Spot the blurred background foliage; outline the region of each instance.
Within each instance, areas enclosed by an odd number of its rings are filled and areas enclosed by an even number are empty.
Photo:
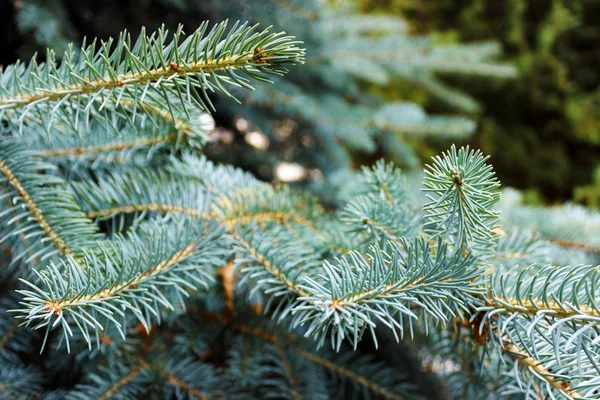
[[[450,78],[453,85],[465,89],[478,100],[481,108],[478,119],[479,128],[469,142],[492,156],[492,161],[503,183],[523,190],[529,202],[555,202],[570,199],[595,207],[600,205],[600,0],[445,0],[429,1],[407,0],[361,0],[362,12],[389,12],[407,17],[415,33],[432,33],[439,36],[440,40],[467,42],[493,38],[501,43],[505,55],[519,69],[519,78],[512,81],[502,81],[482,79],[476,82],[455,77]]]
[[[294,83],[304,91],[310,85],[322,91],[323,95],[303,98],[304,103],[315,98],[312,109],[338,113],[348,122],[331,128],[348,130],[354,119],[371,114],[376,103],[380,117],[423,117],[420,110],[404,105],[387,109],[381,105],[407,101],[422,105],[428,113],[444,115],[456,110],[478,123],[475,135],[466,138],[469,124],[463,124],[456,135],[437,135],[403,134],[402,141],[390,141],[391,132],[365,137],[374,142],[354,143],[361,133],[343,138],[321,134],[316,140],[288,120],[272,120],[274,135],[257,136],[247,122],[260,120],[261,115],[251,114],[240,120],[235,107],[216,115],[218,126],[226,128],[220,135],[221,140],[212,148],[214,157],[250,169],[264,179],[272,178],[277,161],[272,154],[283,154],[283,160],[295,161],[304,157],[313,158],[301,163],[309,169],[306,176],[317,179],[326,167],[321,156],[307,156],[319,148],[333,149],[332,142],[346,141],[347,154],[338,151],[327,156],[327,162],[337,158],[354,166],[371,163],[383,156],[405,167],[414,167],[422,160],[447,148],[450,141],[471,144],[489,154],[503,184],[521,189],[526,203],[552,203],[571,199],[595,207],[600,206],[600,41],[600,0],[445,0],[429,1],[407,0],[357,0],[359,10],[364,13],[399,16],[408,20],[409,32],[417,36],[427,35],[440,45],[494,40],[500,43],[505,58],[516,66],[519,74],[516,79],[503,79],[502,74],[462,73],[435,71],[435,80],[387,78],[376,65],[371,65],[370,75],[346,84],[335,69],[311,69],[310,49],[321,47],[322,54],[334,49],[337,43],[327,43],[309,22],[320,17],[321,6],[314,9],[294,1],[272,0],[272,6],[296,15],[304,26],[281,20],[283,26],[306,41],[309,49],[309,68],[299,72]],[[105,38],[127,28],[136,33],[141,25],[153,30],[161,24],[195,26],[204,19],[218,20],[228,16],[277,24],[281,14],[269,15],[268,1],[216,2],[190,2],[183,0],[107,0],[100,2],[85,2],[73,0],[13,0],[0,3],[0,64],[9,64],[18,58],[25,59],[48,46],[63,51],[70,41],[79,42],[83,36]],[[375,119],[376,129],[388,128],[385,121]],[[348,2],[330,1],[330,7],[339,7]],[[356,75],[355,65],[341,66]],[[265,102],[259,96],[245,101]],[[271,152],[261,152],[261,146],[268,146]],[[330,121],[319,121],[321,129]],[[330,82],[318,82],[319,75]]]

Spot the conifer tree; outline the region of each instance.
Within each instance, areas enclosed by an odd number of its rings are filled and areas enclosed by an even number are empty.
[[[516,398],[600,398],[599,329],[598,214],[581,208],[531,209],[520,205],[517,194],[506,190],[503,201],[493,170],[481,152],[453,146],[426,166],[422,184],[412,188],[409,177],[391,164],[380,162],[358,174],[357,182],[338,198],[341,208],[331,211],[309,192],[268,184],[239,169],[210,161],[201,153],[213,130],[211,93],[226,97],[299,67],[305,60],[304,45],[289,35],[247,24],[225,22],[212,26],[206,22],[190,35],[163,29],[136,37],[126,33],[111,42],[94,41],[77,51],[69,48],[58,63],[51,51],[44,62],[15,63],[0,74],[0,168],[2,268],[2,299],[0,315],[0,393],[7,398],[87,399],[136,398],[306,398],[495,398],[499,395]]]

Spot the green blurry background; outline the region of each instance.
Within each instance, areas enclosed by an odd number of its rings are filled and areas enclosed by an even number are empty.
[[[412,33],[432,35],[441,43],[465,43],[492,39],[502,44],[505,58],[518,67],[519,77],[513,80],[452,76],[443,77],[445,81],[475,97],[481,105],[468,115],[478,122],[477,132],[467,142],[489,154],[503,184],[522,189],[528,203],[553,203],[571,200],[600,208],[600,0],[442,0],[432,1],[410,0],[359,0],[361,12],[393,14],[406,18],[410,24]],[[198,18],[211,16],[188,12],[192,4],[182,0],[81,2],[72,0],[14,1],[0,2],[0,64],[9,64],[18,58],[25,59],[48,46],[61,50],[71,41],[79,42],[83,36],[105,38],[127,27],[135,31],[142,25],[154,28],[164,22],[170,26],[180,23],[187,25],[198,24]],[[445,106],[421,88],[399,80],[383,87],[364,84],[364,90],[376,92],[389,100],[409,100],[423,104],[428,111],[444,113]],[[449,141],[430,138],[410,140],[422,160],[447,148]],[[356,165],[371,162],[376,155],[356,154]]]
[[[555,202],[570,199],[596,207],[600,207],[600,1],[596,0],[444,0],[430,1],[408,0],[361,0],[362,11],[391,12],[408,18],[415,33],[434,33],[443,41],[468,41],[495,39],[502,44],[505,55],[519,69],[519,78],[512,81],[498,81],[482,79],[478,82],[453,80],[453,84],[464,89],[479,100],[481,109],[477,118],[480,127],[470,142],[492,156],[494,166],[504,184],[523,189],[529,201]]]

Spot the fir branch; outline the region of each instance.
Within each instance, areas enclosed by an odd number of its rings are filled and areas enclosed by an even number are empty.
[[[600,313],[596,305],[592,306],[583,304],[574,305],[566,302],[558,302],[546,299],[546,300],[528,298],[523,299],[491,297],[486,299],[486,303],[495,310],[505,310],[509,313],[516,313],[533,317],[534,315],[544,314],[554,318],[574,320],[581,319],[581,321],[600,320]]]
[[[158,108],[155,104],[142,101],[135,102],[130,100],[121,100],[120,104],[131,110],[136,110],[136,106],[139,106],[143,112],[149,115],[158,117],[174,127],[177,133],[182,133],[185,135],[193,137],[199,134],[208,134],[197,125],[200,119],[204,117],[212,121],[208,114],[200,113],[194,110],[189,110],[185,103],[178,107],[174,107],[179,103],[177,98],[170,98],[166,108]],[[177,111],[176,115],[173,111]]]
[[[22,63],[8,67],[0,77],[0,115],[15,121],[20,120],[26,113],[43,104],[56,104],[53,113],[62,107],[78,107],[88,115],[89,105],[96,104],[101,107],[111,103],[118,107],[136,107],[151,89],[150,84],[160,89],[154,93],[164,93],[162,100],[168,102],[167,92],[181,97],[181,88],[186,88],[188,102],[192,97],[191,89],[198,90],[204,94],[204,99],[196,95],[197,105],[208,110],[210,103],[205,91],[219,91],[231,96],[222,83],[251,88],[248,79],[239,75],[236,70],[254,79],[266,80],[269,74],[281,75],[285,72],[284,65],[303,62],[303,50],[295,46],[299,43],[280,33],[272,34],[266,30],[256,33],[256,27],[237,24],[225,35],[227,22],[217,25],[207,33],[208,23],[202,24],[198,30],[185,40],[181,41],[182,31],[181,26],[176,32],[171,43],[166,44],[167,30],[161,29],[152,36],[146,36],[144,30],[132,48],[128,34],[124,34],[116,41],[111,40],[101,44],[99,51],[95,50],[95,43],[77,55],[72,49],[66,52],[58,67],[53,54],[49,52],[47,63],[39,65],[33,60],[27,68]],[[158,109],[165,109],[162,104]]]
[[[247,335],[234,335],[235,341],[233,347],[229,353],[227,369],[228,373],[243,391],[253,393],[255,398],[277,398],[294,400],[305,399],[325,400],[330,397],[327,394],[327,382],[321,368],[296,354],[288,343],[273,337],[273,341],[249,334]],[[243,331],[246,327],[252,331],[252,327],[237,322],[231,328],[235,331]],[[267,332],[256,332],[260,336]],[[224,322],[222,317],[219,322]]]
[[[253,205],[274,190],[247,173],[229,166],[218,166],[204,158],[185,152],[182,160],[172,157],[167,165],[167,172],[154,172],[144,168],[129,168],[123,171],[116,168],[108,173],[99,176],[96,182],[90,180],[70,183],[76,198],[86,212],[95,217],[107,217],[147,211],[185,213],[196,217],[208,212],[209,203],[222,202],[229,208],[236,207],[229,198],[230,195],[242,202],[251,199],[238,193],[252,187],[259,186],[266,188],[255,193]],[[267,208],[268,204],[263,207],[254,206],[255,212],[277,212]],[[231,222],[245,214],[235,213],[231,217]],[[283,196],[279,197],[283,203],[287,204]],[[223,212],[219,212],[221,220]],[[213,213],[211,218],[218,216]],[[293,202],[288,208],[293,207]]]
[[[79,182],[71,182],[71,187],[77,200],[88,217],[104,219],[113,218],[127,214],[135,214],[138,218],[150,212],[183,214],[197,218],[208,215],[206,190],[201,186],[184,178],[176,176],[170,176],[163,171],[150,171],[140,168],[133,169],[129,168],[124,171],[117,170],[98,176],[97,181],[87,180]]]
[[[514,351],[523,365],[531,369],[533,374],[561,393],[591,392],[594,380],[600,370],[600,366],[597,362],[598,353],[600,314],[596,303],[600,271],[598,267],[587,266],[567,267],[556,267],[552,266],[540,267],[531,266],[512,274],[493,273],[490,279],[490,291],[484,305],[477,308],[484,315],[483,320],[488,320],[494,332],[494,337],[501,347],[510,342],[509,353],[514,346],[522,351]],[[585,394],[580,398],[587,398]],[[574,396],[566,398],[578,398]]]
[[[353,381],[385,399],[396,400],[402,400],[406,398],[385,388],[369,380],[353,371],[343,367],[327,359],[307,351],[300,348],[295,348],[296,353],[314,363],[323,367],[337,375],[349,380]]]
[[[501,197],[495,190],[499,185],[491,166],[484,164],[488,157],[484,157],[479,151],[471,151],[468,147],[457,150],[453,144],[451,150],[439,157],[433,157],[433,164],[426,166],[423,192],[427,193],[430,202],[423,206],[423,210],[427,213],[428,223],[424,229],[434,237],[442,237],[446,240],[454,240],[455,251],[469,250],[480,256],[493,254],[495,246],[492,233],[498,221],[499,213],[493,210],[493,206]]]
[[[487,305],[479,308],[479,311],[491,311],[495,314],[510,314],[517,313],[538,320],[537,316],[543,316],[557,321],[550,330],[559,328],[561,320],[600,324],[600,309],[596,301],[600,296],[600,288],[596,285],[600,278],[600,267],[588,266],[562,267],[551,266],[541,267],[532,266],[527,268],[523,268],[514,274],[495,273],[490,278],[490,293],[486,301]]]
[[[228,398],[229,395],[236,395],[230,389],[223,386],[224,382],[220,373],[211,366],[200,362],[182,353],[175,352],[165,353],[161,343],[154,342],[158,338],[153,338],[149,344],[145,344],[144,356],[135,353],[124,358],[109,359],[112,365],[100,367],[87,373],[84,377],[86,384],[79,386],[77,391],[73,391],[69,399],[98,398],[138,398],[151,386],[162,389],[162,398],[194,398],[204,400],[220,397]]]
[[[235,54],[221,59],[196,62],[185,64],[170,63],[167,68],[161,67],[144,72],[119,75],[113,78],[105,78],[91,81],[85,80],[85,83],[64,87],[54,87],[51,91],[37,92],[2,98],[0,102],[0,110],[20,108],[26,108],[30,105],[45,102],[58,101],[65,97],[90,95],[95,92],[109,91],[130,84],[143,85],[175,76],[180,76],[200,74],[208,74],[218,71],[223,71],[233,68],[242,68],[257,62],[256,57],[252,54]]]
[[[236,335],[232,342],[232,345],[228,353],[227,371],[229,376],[245,390],[249,390],[256,391],[261,383],[261,375],[264,375],[262,369],[256,367],[264,363],[264,344],[262,339],[249,335]],[[225,320],[230,320],[225,317],[221,322]]]
[[[409,28],[407,21],[394,15],[374,14],[370,13],[366,14],[362,13],[358,14],[344,13],[333,15],[328,15],[326,27],[332,35],[336,36],[349,34],[356,35],[366,34],[368,36],[385,36],[390,34],[396,36],[403,36],[408,32]]]
[[[19,326],[19,321],[10,315],[9,310],[17,305],[17,301],[11,293],[9,296],[0,299],[0,364],[5,363],[9,363],[20,364],[20,355],[26,352],[30,347],[35,336],[29,331]]]
[[[520,195],[512,189],[504,189],[508,201],[502,205],[503,225],[509,227],[516,227],[538,232],[541,237],[558,246],[568,249],[581,250],[581,253],[588,252],[592,257],[599,253],[600,247],[600,241],[596,238],[600,238],[600,213],[578,205],[568,203],[562,206],[544,207],[525,206],[521,205]],[[562,263],[573,263],[572,258],[575,252]],[[583,260],[578,262],[587,262]]]
[[[289,361],[279,342],[275,342],[274,346],[280,358],[281,363],[287,381],[288,381],[292,396],[294,400],[303,400],[298,390],[297,385],[298,380],[295,378]]]
[[[321,210],[311,198],[295,195],[286,188],[275,190],[269,185],[258,185],[218,194],[215,187],[198,185],[187,177],[171,176],[160,173],[150,172],[145,169],[130,169],[121,173],[116,173],[98,177],[96,181],[71,182],[71,187],[89,219],[99,218],[104,219],[126,214],[144,214],[150,212],[184,214],[192,217],[213,219],[223,224],[230,231],[239,225],[247,225],[253,223],[261,224],[275,221],[284,224],[301,224],[319,232],[309,218]],[[206,192],[212,192],[214,199],[209,212],[207,203]]]
[[[199,390],[193,387],[174,375],[162,372],[163,376],[169,383],[186,392],[192,395],[196,398],[202,400],[206,400],[210,399]]]
[[[340,220],[351,229],[349,230],[359,235],[367,229],[370,237],[366,238],[365,242],[371,244],[377,243],[381,246],[385,246],[386,241],[390,240],[400,244],[402,237],[412,237],[419,224],[417,220],[415,210],[411,209],[406,189],[406,182],[399,169],[385,163],[381,160],[372,168],[364,168],[360,178],[360,185],[356,195],[344,208],[340,213]]]
[[[14,256],[19,254],[22,258],[27,257],[24,263],[25,265],[30,264],[34,270],[38,268],[41,262],[40,258],[36,256],[35,249],[37,247],[35,242],[32,242],[21,229],[15,229],[15,232],[19,232],[15,237],[13,236],[12,240],[6,240],[0,237],[0,242],[5,247],[5,251],[12,261],[12,264],[16,265],[19,258]],[[12,206],[12,199],[7,197],[6,200],[7,205],[10,209]],[[11,214],[10,214],[13,218],[18,216],[18,210],[13,210]],[[20,228],[23,228],[23,225],[16,221],[14,223],[20,225]],[[8,266],[10,270],[11,265]]]
[[[351,232],[359,233],[367,228],[371,236],[375,239],[375,243],[379,243],[383,244],[388,240],[400,243],[403,237],[408,236],[416,225],[416,220],[414,214],[409,212],[408,208],[402,205],[391,204],[384,200],[379,199],[375,199],[369,196],[357,196],[344,208],[340,214],[340,220],[350,227]]]
[[[176,351],[170,353],[165,363],[158,358],[162,353],[153,351],[150,355],[155,357],[150,361],[152,370],[157,372],[161,377],[165,379],[164,392],[163,396],[166,398],[197,398],[203,400],[214,398],[237,398],[236,387],[226,380],[222,372],[208,363],[200,362],[193,357],[188,356],[187,351],[181,354]]]
[[[386,164],[383,159],[377,162],[373,168],[363,167],[360,177],[360,187],[357,194],[364,195],[373,195],[380,198],[390,204],[396,204],[409,201],[409,197],[407,191],[407,182],[400,169],[391,164]]]
[[[101,400],[107,400],[117,393],[121,388],[129,383],[135,379],[140,373],[142,369],[137,365],[132,367],[131,372],[121,378],[112,384],[98,399]]]
[[[483,346],[489,332],[485,326],[483,332],[479,332],[479,327],[480,318],[473,321],[461,318],[456,318],[451,328],[431,331],[423,350],[425,355],[422,359],[427,370],[437,375],[450,394],[447,398],[455,400],[472,399],[493,400],[505,395],[501,388],[507,381],[514,382],[512,377],[506,377],[503,373],[507,368],[502,357],[498,357],[496,352],[485,352]]]
[[[150,324],[150,319],[153,315],[160,319],[159,307],[163,306],[172,309],[175,300],[184,305],[183,296],[187,296],[189,291],[202,287],[207,288],[214,278],[211,270],[221,263],[226,250],[216,245],[223,232],[214,224],[182,219],[154,220],[141,227],[139,233],[130,232],[127,237],[117,237],[114,241],[98,243],[99,250],[94,254],[86,254],[87,272],[75,267],[68,257],[63,263],[66,274],[53,264],[47,269],[37,273],[39,283],[33,283],[23,280],[31,289],[18,291],[25,296],[21,304],[25,307],[17,310],[26,325],[35,324],[34,329],[46,328],[46,339],[51,329],[58,325],[62,328],[69,351],[69,337],[73,336],[71,325],[76,325],[86,341],[91,347],[90,327],[94,330],[105,330],[107,325],[115,326],[121,335],[125,335],[124,325],[112,315],[123,317],[126,310],[130,310],[148,331]],[[99,320],[100,316],[107,318],[104,325]]]
[[[72,391],[65,397],[69,400],[97,399],[108,400],[112,398],[134,398],[141,395],[145,386],[149,384],[151,378],[148,364],[143,361],[140,357],[134,357],[131,359],[126,359],[113,361],[108,365],[101,365],[94,371],[86,376],[83,384],[77,384],[76,390]]]
[[[244,323],[238,322],[234,322],[231,326],[237,330],[261,339],[276,345],[286,344],[293,352],[311,362],[322,367],[334,375],[347,380],[360,387],[361,387],[386,399],[395,400],[400,400],[405,399],[405,397],[376,382],[373,378],[362,374],[346,366],[348,360],[336,362],[331,357],[327,358],[312,351],[307,350],[304,346],[299,345],[297,337],[293,334],[280,334]],[[364,368],[370,360],[359,356],[356,365]],[[225,323],[222,318],[215,318],[218,322]]]
[[[345,338],[349,338],[356,346],[364,331],[368,329],[375,339],[375,329],[378,321],[390,328],[398,340],[397,329],[404,336],[406,319],[409,331],[413,335],[413,323],[420,318],[410,309],[414,305],[427,315],[443,325],[452,317],[462,315],[475,300],[474,296],[483,290],[472,282],[479,275],[470,256],[463,258],[461,254],[448,255],[448,247],[439,242],[436,256],[422,237],[411,242],[404,240],[399,244],[389,243],[391,251],[387,252],[375,247],[366,256],[353,252],[349,257],[340,259],[334,264],[325,261],[324,270],[318,278],[306,276],[301,287],[310,294],[300,298],[300,304],[293,309],[295,325],[308,325],[307,335],[314,335],[322,345],[328,334],[333,347],[338,349]]]
[[[150,147],[157,144],[173,142],[177,141],[177,134],[175,133],[165,135],[151,138],[138,139],[129,141],[123,141],[101,145],[81,147],[73,147],[54,149],[42,150],[41,155],[46,158],[65,157],[95,156],[102,153],[106,153],[116,151],[122,151],[126,149],[130,149],[142,147]]]
[[[262,267],[267,274],[271,276],[275,280],[266,280],[267,286],[272,285],[276,288],[284,289],[287,292],[291,292],[299,296],[308,296],[309,294],[299,286],[299,284],[285,272],[290,270],[301,271],[304,267],[299,266],[297,261],[291,260],[286,262],[281,258],[285,253],[278,248],[272,247],[266,242],[261,243],[257,240],[259,236],[248,230],[239,230],[230,233],[235,242],[241,250],[249,256],[250,260],[242,259],[237,259],[238,263],[253,261]],[[257,271],[256,267],[253,268],[247,267],[241,271],[249,273],[250,276],[254,275],[261,276],[261,271]],[[270,258],[276,259],[275,264]],[[296,279],[299,274],[296,271]]]
[[[42,385],[43,381],[41,373],[32,367],[21,365],[23,364],[13,364],[3,361],[0,365],[0,397],[7,399],[25,398],[39,398],[42,390]]]
[[[598,297],[597,286],[600,269],[591,266],[559,267],[552,266],[538,267],[523,268],[512,274],[495,273],[491,275],[489,298],[485,300],[485,304],[477,308],[487,323],[497,346],[502,347],[527,370],[543,382],[542,389],[548,392],[556,391],[567,398],[589,398],[597,384],[600,367],[598,363],[598,329],[600,318],[596,301]]]
[[[246,186],[230,190],[225,182],[219,186],[197,176],[149,172],[147,169],[135,168],[120,172],[101,175],[94,181],[72,182],[71,186],[79,202],[89,218],[115,218],[121,215],[134,214],[138,219],[150,212],[184,214],[192,217],[212,219],[224,225],[230,233],[235,227],[255,223],[259,225],[271,222],[277,222],[290,228],[293,223],[311,230],[316,237],[322,237],[320,231],[312,221],[316,215],[322,213],[322,209],[311,197],[298,195],[292,192],[286,187],[275,189],[270,185],[262,183],[238,173],[233,175],[248,181]],[[218,174],[219,167],[209,164],[208,172],[214,171]],[[197,165],[190,163],[188,170]],[[182,166],[177,164],[178,171]]]
[[[236,221],[242,223],[247,223],[253,220],[260,224],[265,221],[278,220],[282,223],[292,222],[312,226],[311,220],[323,211],[312,197],[298,195],[285,186],[275,189],[268,185],[263,184],[237,190],[219,196],[212,208],[212,213],[220,220],[224,222]]]
[[[257,186],[266,185],[250,173],[246,172],[239,168],[236,168],[230,165],[218,165],[209,160],[204,156],[199,156],[189,151],[183,151],[181,157],[171,157],[170,161],[166,168],[172,174],[195,181],[208,188],[215,198],[237,191]]]
[[[176,264],[182,262],[199,250],[194,243],[190,243],[184,248],[173,253],[169,258],[161,260],[158,264],[148,266],[147,271],[142,274],[138,274],[132,279],[112,283],[111,287],[96,293],[82,296],[76,294],[75,299],[68,299],[60,301],[50,301],[46,303],[46,307],[56,315],[60,315],[66,311],[75,308],[84,306],[90,303],[99,302],[106,299],[121,297],[129,290],[133,290],[137,289],[139,285],[144,284],[147,280],[151,280],[157,275],[169,270]]]
[[[209,139],[210,132],[214,129],[214,121],[209,115],[196,108],[188,109],[190,105],[177,98],[168,95],[168,101],[155,100],[156,106],[147,105],[147,99],[140,103],[140,110],[135,110],[135,105],[121,99],[124,110],[111,112],[90,111],[94,121],[83,120],[75,113],[70,120],[41,128],[33,126],[28,127],[28,132],[23,139],[32,147],[40,150],[42,156],[47,158],[94,159],[102,156],[106,157],[114,153],[121,155],[130,155],[143,151],[150,154],[160,148],[186,147],[201,148]],[[164,102],[166,110],[157,108],[163,106]]]
[[[6,221],[3,233],[3,240],[7,240],[16,235],[25,234],[27,239],[38,236],[47,237],[34,244],[37,246],[35,254],[30,254],[29,258],[38,257],[43,260],[57,253],[71,257],[80,267],[85,268],[80,252],[98,238],[97,229],[80,211],[69,192],[64,189],[64,181],[50,174],[57,168],[37,160],[38,153],[25,149],[24,144],[6,139],[0,146],[0,171],[2,175],[0,186],[4,187],[2,197],[7,198],[13,191],[21,202],[13,201],[12,205],[0,214],[4,219],[8,213],[14,212],[16,216]],[[15,260],[25,257],[25,253],[13,255]],[[20,221],[23,226],[10,227]],[[24,214],[21,210],[28,210]]]
[[[127,205],[105,209],[94,210],[87,211],[85,215],[92,219],[119,215],[123,214],[130,214],[148,212],[171,213],[175,213],[197,217],[201,216],[199,211],[195,209],[176,206],[169,204],[163,204],[152,203],[148,204],[143,204]]]
[[[148,212],[170,213],[174,213],[211,219],[221,222],[230,229],[234,229],[236,225],[247,225],[253,223],[261,223],[277,221],[283,224],[290,222],[297,223],[309,223],[306,219],[293,215],[280,212],[267,212],[236,217],[231,217],[223,220],[212,213],[206,213],[200,214],[199,210],[168,204],[163,204],[151,203],[149,204],[143,204],[127,205],[105,209],[101,209],[92,211],[87,211],[86,216],[92,219],[117,216],[123,214],[132,214]]]
[[[199,157],[189,152],[184,152],[182,159],[172,158],[167,169],[175,175],[195,181],[206,187],[212,195],[212,205],[208,217],[217,219],[226,225],[230,232],[238,225],[248,225],[255,221],[259,224],[274,222],[285,224],[288,228],[293,224],[307,228],[314,238],[322,238],[323,235],[313,221],[324,212],[322,208],[312,197],[298,194],[290,190],[285,186],[275,189],[270,185],[260,181],[250,174],[238,168],[215,164],[203,157]]]
[[[513,343],[507,338],[507,337],[503,337],[503,349],[507,355],[515,360],[524,368],[530,370],[533,375],[546,382],[559,392],[571,399],[580,399],[584,398],[575,390],[570,390],[570,384],[561,380],[557,380],[544,364],[539,360],[537,360],[521,349]]]
[[[500,229],[496,229],[494,233],[498,238],[498,244],[496,252],[488,261],[490,264],[489,272],[493,272],[495,268],[504,268],[503,272],[512,269],[516,266],[543,265],[549,264],[552,260],[552,249],[548,242],[543,240],[539,235],[526,230],[514,229],[508,233]]]
[[[38,224],[55,247],[63,254],[68,255],[72,255],[71,249],[67,246],[65,242],[52,228],[42,214],[42,212],[30,195],[25,189],[17,177],[13,173],[13,172],[5,163],[0,160],[0,170],[9,184],[14,188],[18,196],[20,196],[30,213],[36,220]]]
[[[356,343],[368,329],[373,336],[381,323],[392,329],[396,339],[422,325],[425,331],[471,313],[471,321],[465,323],[477,344],[493,332],[488,348],[498,348],[520,364],[528,385],[544,384],[550,397],[556,392],[573,397],[591,396],[598,379],[599,310],[596,303],[600,269],[588,266],[570,268],[530,267],[504,275],[492,270],[489,287],[482,284],[478,255],[494,266],[543,259],[533,240],[508,237],[494,257],[498,181],[480,153],[456,148],[435,159],[426,174],[428,232],[437,240],[437,245],[424,238],[407,239],[417,227],[399,172],[381,163],[364,174],[363,190],[340,215],[356,236],[335,241],[335,236],[349,234],[339,221],[322,220],[323,209],[310,198],[265,184],[239,170],[216,165],[187,151],[171,153],[171,163],[164,163],[166,151],[152,159],[153,151],[172,146],[201,147],[207,132],[195,125],[193,109],[211,109],[208,91],[230,94],[226,85],[250,88],[250,80],[285,73],[285,65],[303,62],[304,52],[292,38],[237,24],[228,32],[224,23],[207,32],[207,23],[183,42],[181,27],[169,44],[165,29],[149,37],[143,34],[133,47],[128,36],[66,54],[61,64],[49,53],[47,64],[17,64],[0,74],[0,124],[11,139],[0,146],[0,183],[5,185],[1,198],[17,202],[0,211],[3,239],[42,238],[39,244],[11,248],[21,257],[46,259],[60,254],[65,259],[36,272],[37,279],[27,279],[19,312],[26,325],[46,330],[43,347],[56,327],[63,329],[61,342],[82,339],[90,346],[92,336],[112,342],[110,327],[125,337],[126,325],[134,316],[148,332],[152,318],[163,319],[163,309],[185,309],[187,295],[200,287],[209,289],[218,275],[223,282],[224,323],[268,342],[260,371],[268,388],[283,383],[285,388],[269,392],[300,398],[307,382],[321,388],[323,371],[351,383],[357,391],[396,400],[410,394],[410,388],[399,384],[395,371],[364,357],[351,358],[341,342],[348,337]],[[91,384],[73,393],[86,398],[135,397],[160,375],[164,397],[212,397],[206,385],[222,384],[214,367],[172,351],[166,365],[156,349],[167,343],[206,359],[197,330],[194,343],[182,342],[189,337],[168,330],[164,339],[148,335],[142,350],[153,353],[152,365],[140,357],[126,361],[108,356],[117,366],[87,375]],[[291,82],[273,91],[306,122],[313,117],[322,145],[340,138],[350,147],[374,149],[373,136],[390,121],[371,122],[372,110],[328,94],[317,100]],[[297,337],[280,333],[261,322],[261,329],[234,321],[235,285],[265,293],[267,311],[303,334],[316,337],[321,345],[328,337],[341,356],[309,351]],[[113,153],[139,151],[157,171],[142,170],[131,165],[97,168],[86,162]],[[441,51],[395,69],[448,70],[464,64],[460,54]],[[89,219],[119,218],[135,222],[128,236],[117,234],[96,244],[97,229]],[[365,225],[380,245],[365,253],[354,240],[364,238]],[[69,184],[80,206],[76,205],[60,177],[63,164],[77,179]],[[360,250],[334,261],[328,258],[333,248]],[[378,27],[366,29],[373,37],[360,43],[377,43],[380,31]],[[39,161],[43,158],[61,158],[59,170]],[[210,297],[207,307],[223,308]],[[0,335],[0,353],[9,339]],[[480,332],[472,328],[483,320]],[[580,246],[567,240],[565,247]],[[13,138],[22,142],[13,149]],[[114,220],[101,225],[114,227]],[[237,270],[243,279],[234,280]]]

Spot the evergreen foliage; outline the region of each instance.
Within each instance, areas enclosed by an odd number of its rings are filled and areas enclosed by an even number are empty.
[[[212,135],[223,145],[209,146],[207,150],[213,159],[245,166],[263,179],[273,179],[280,161],[298,163],[309,169],[318,169],[327,176],[334,171],[345,170],[383,156],[400,166],[413,168],[420,165],[411,142],[426,137],[439,137],[447,146],[448,140],[467,137],[475,130],[475,123],[464,116],[464,111],[472,110],[477,104],[466,93],[450,87],[438,78],[439,73],[472,77],[477,76],[511,78],[515,76],[515,67],[495,61],[500,52],[498,44],[486,42],[469,45],[440,46],[429,37],[410,36],[407,23],[396,16],[362,15],[352,2],[330,5],[323,1],[277,0],[252,1],[242,6],[234,2],[207,1],[187,3],[174,1],[140,3],[132,0],[103,2],[99,4],[66,0],[48,2],[22,2],[14,11],[18,31],[33,37],[41,53],[49,46],[60,52],[68,41],[80,37],[107,39],[126,27],[135,32],[141,24],[158,29],[163,22],[174,31],[180,23],[189,28],[208,18],[213,20],[240,19],[286,31],[304,41],[308,50],[306,66],[300,70],[293,70],[274,85],[260,85],[253,91],[227,89],[243,102],[239,104],[214,96],[204,102],[214,101],[217,109],[215,117],[220,127]],[[439,115],[431,115],[414,99],[390,102],[379,96],[366,94],[363,88],[369,84],[384,88],[395,80],[425,89],[448,106]],[[261,135],[263,144],[253,152],[246,145],[256,134]],[[154,101],[150,90],[146,97],[148,101]],[[26,46],[16,50],[22,53],[28,51]],[[158,36],[150,42],[162,43]]]
[[[249,25],[223,23],[203,26],[188,36],[163,30],[130,41],[130,36],[65,53],[59,66],[51,55],[45,64],[14,64],[0,74],[0,166],[2,262],[2,302],[0,306],[0,394],[28,398],[220,398],[475,398],[479,395],[542,398],[600,398],[598,279],[599,253],[595,237],[557,232],[548,221],[583,214],[589,223],[599,219],[598,213],[573,207],[562,210],[529,210],[508,192],[500,205],[499,184],[483,153],[453,146],[427,167],[419,195],[402,171],[383,162],[364,170],[347,197],[334,193],[339,210],[326,209],[312,194],[282,185],[270,185],[235,167],[213,163],[202,154],[202,145],[211,138],[211,117],[200,112],[211,108],[210,90],[225,98],[285,72],[306,60],[303,45],[293,37]],[[538,227],[517,213],[539,215]],[[396,29],[396,22],[381,20],[380,29]],[[359,32],[372,26],[355,21],[352,29]],[[506,224],[495,208],[507,208]],[[278,80],[277,90],[293,84]]]

